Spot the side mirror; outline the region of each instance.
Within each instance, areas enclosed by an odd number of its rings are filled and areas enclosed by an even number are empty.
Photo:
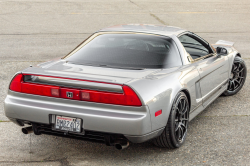
[[[218,56],[225,55],[227,55],[228,54],[227,49],[226,49],[222,47],[217,47],[216,50]]]

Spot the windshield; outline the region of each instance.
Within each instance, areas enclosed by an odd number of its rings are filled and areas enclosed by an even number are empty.
[[[83,43],[84,46],[76,52],[70,56],[66,57],[66,61],[77,64],[108,67],[121,68],[168,68],[172,67],[181,66],[182,62],[176,45],[172,39],[168,37],[164,37],[152,35],[138,34],[134,34],[127,33],[123,34],[102,34],[97,36],[90,41],[86,40],[87,44]]]

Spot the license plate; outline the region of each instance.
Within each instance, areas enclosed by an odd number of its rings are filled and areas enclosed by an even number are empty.
[[[81,119],[77,118],[68,117],[62,116],[56,116],[55,123],[56,121],[55,125],[55,129],[60,130],[66,131],[77,132],[81,132]]]

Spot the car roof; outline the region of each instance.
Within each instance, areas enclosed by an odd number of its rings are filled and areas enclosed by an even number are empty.
[[[187,30],[177,27],[163,25],[145,24],[123,24],[121,25],[117,25],[105,28],[98,31],[99,32],[133,32],[148,33],[162,35],[169,36],[173,35],[177,36],[182,33],[186,31]]]

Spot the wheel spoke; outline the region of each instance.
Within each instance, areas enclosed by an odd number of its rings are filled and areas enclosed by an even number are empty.
[[[186,100],[180,100],[178,104],[179,107],[177,107],[177,110],[180,115],[182,115],[186,113],[187,109]]]
[[[188,119],[186,118],[180,120],[184,121],[188,121]]]
[[[235,71],[238,71],[239,67],[239,65],[234,65],[236,66]]]
[[[241,64],[239,62],[238,68],[238,72],[241,67]]]
[[[176,108],[177,108],[178,114],[182,114],[183,104],[182,106],[182,101],[180,99],[179,101]]]
[[[176,107],[176,111],[179,113],[180,113],[180,109],[178,108],[178,104]]]
[[[235,90],[235,85],[234,80],[232,81],[233,89],[231,90]]]
[[[182,114],[183,115],[187,112],[188,108],[186,106],[185,109]]]
[[[180,130],[180,128],[178,128],[177,133],[177,139],[181,138],[180,137],[180,133],[181,135]]]
[[[235,79],[234,81],[238,83],[240,87],[240,82],[239,81]]]
[[[181,114],[183,108],[182,101],[181,99],[179,102],[180,107],[179,112]]]
[[[175,133],[179,128],[179,127],[178,122],[175,128]]]
[[[182,113],[183,115],[186,108],[186,103],[184,99],[183,101],[183,106]]]
[[[180,137],[179,137],[180,139],[181,141],[184,135],[183,129],[180,127]]]
[[[186,124],[185,126],[182,122],[180,126],[181,127],[183,127],[186,131]]]
[[[240,71],[237,72],[240,73],[244,70],[244,66]]]

